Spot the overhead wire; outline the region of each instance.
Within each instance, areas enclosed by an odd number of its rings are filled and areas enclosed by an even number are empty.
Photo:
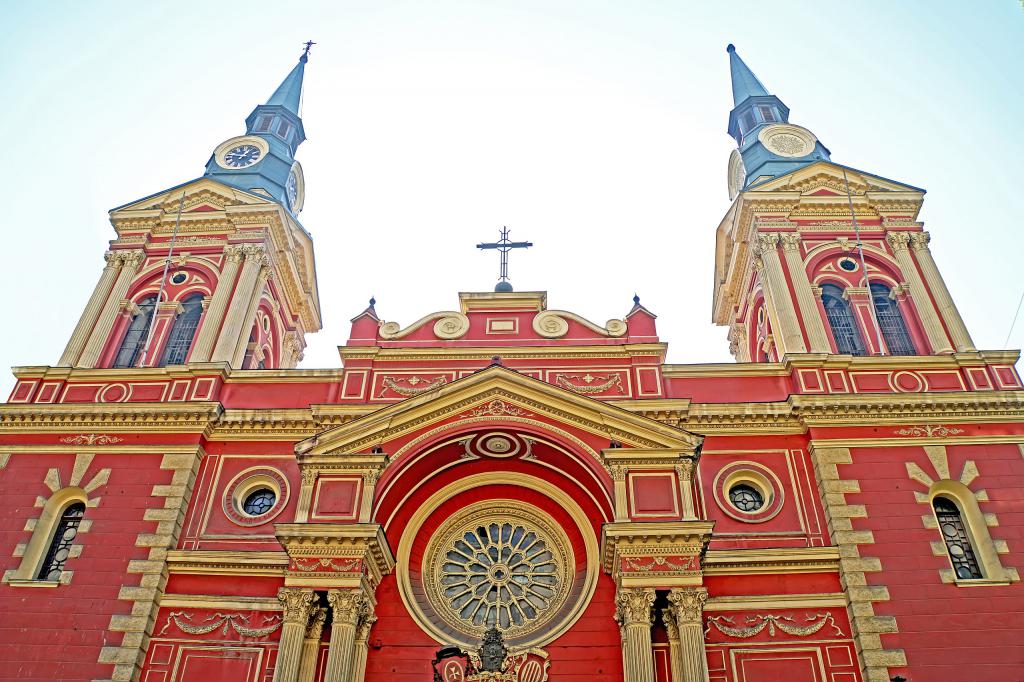
[[[884,355],[884,349],[880,327],[875,308],[874,295],[871,287],[868,270],[866,264],[859,227],[855,214],[850,187],[847,175],[846,168],[842,169],[852,223],[854,229],[859,258],[862,270],[870,304],[870,310],[875,329],[878,353],[880,355]]]
[[[139,359],[138,367],[144,367],[150,349],[157,311],[165,293],[167,277],[172,260],[187,191],[183,190],[176,219],[164,265],[157,296],[154,302],[143,349]]]

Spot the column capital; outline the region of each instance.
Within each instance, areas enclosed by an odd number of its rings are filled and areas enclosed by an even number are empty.
[[[797,233],[785,233],[780,236],[784,251],[798,252],[801,241],[801,235]]]
[[[372,613],[372,609],[369,600],[361,589],[335,589],[328,591],[327,596],[328,602],[332,610],[334,623],[355,626],[366,616]]]
[[[702,587],[688,587],[671,589],[668,595],[669,607],[678,624],[694,623],[698,624],[702,622],[703,609],[708,597],[707,589]]]
[[[923,231],[910,234],[911,245],[914,251],[925,251],[929,250],[930,237],[930,233]]]
[[[239,262],[244,259],[244,251],[241,245],[228,244],[230,245],[225,246],[223,251],[226,262]]]
[[[374,624],[378,619],[376,615],[371,612],[364,614],[358,625],[356,635],[357,642],[364,642],[368,640],[370,632]]]
[[[310,615],[306,631],[306,639],[320,640],[327,615],[327,610],[322,607],[314,607]]]
[[[906,250],[911,239],[910,233],[902,232],[891,232],[886,235],[886,240],[894,252]]]
[[[283,619],[285,623],[301,624],[304,628],[308,622],[311,608],[315,598],[314,592],[310,589],[280,588],[277,596],[284,609]]]
[[[678,642],[680,634],[675,615],[671,608],[661,609],[662,620],[667,630],[668,639],[672,642]]]
[[[775,250],[780,241],[780,235],[777,233],[757,233],[757,247],[760,252],[766,251]]]
[[[653,621],[653,612],[652,608],[655,600],[655,590],[648,588],[640,589],[619,589],[616,596],[616,605],[615,620],[623,627],[636,624],[649,626]]]
[[[124,268],[136,269],[145,261],[145,252],[141,249],[134,249],[132,250],[123,250],[115,252],[120,260]]]

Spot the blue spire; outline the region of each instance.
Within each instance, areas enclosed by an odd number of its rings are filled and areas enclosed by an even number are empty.
[[[303,53],[297,64],[271,96],[265,105],[274,105],[281,106],[298,116],[301,96],[305,65],[308,60],[307,54]]]
[[[730,72],[734,106],[729,116],[728,132],[737,142],[745,180],[740,190],[790,172],[800,167],[822,160],[829,160],[829,152],[809,131],[789,124],[790,109],[776,96],[770,93],[737,53],[735,46],[730,43],[727,47],[730,63]],[[760,133],[771,127],[766,136]],[[767,148],[761,138],[769,143]]]
[[[729,44],[726,49],[730,56],[730,68],[734,106],[738,105],[751,96],[769,96],[769,92],[736,52],[734,44]]]
[[[301,209],[302,174],[294,157],[298,147],[305,139],[300,110],[304,73],[310,46],[309,42],[297,63],[266,102],[257,106],[246,119],[246,134],[222,144],[208,162],[205,175],[235,187],[269,196],[295,214]],[[232,154],[229,160],[225,154]]]

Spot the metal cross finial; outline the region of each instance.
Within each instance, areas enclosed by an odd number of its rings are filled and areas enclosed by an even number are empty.
[[[312,41],[308,41],[304,44],[305,48],[302,57],[304,60],[308,59],[308,55],[312,46],[316,44],[316,43]]]
[[[501,231],[501,238],[498,242],[490,243],[479,243],[476,248],[483,249],[497,249],[500,253],[500,278],[495,287],[495,292],[510,292],[513,290],[508,278],[508,254],[510,250],[520,248],[528,248],[533,246],[532,242],[511,242],[508,237],[509,231],[507,227],[503,227]]]

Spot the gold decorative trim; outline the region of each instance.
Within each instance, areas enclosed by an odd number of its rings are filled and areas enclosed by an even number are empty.
[[[402,339],[432,321],[436,321],[433,328],[434,335],[439,339],[452,340],[460,338],[468,332],[470,324],[469,319],[466,315],[456,311],[440,311],[425,316],[403,329],[397,322],[384,322],[379,326],[378,334],[381,339],[390,341]]]
[[[595,377],[588,373],[581,375],[555,374],[555,384],[573,392],[585,395],[592,395],[602,393],[614,387],[621,394],[625,393],[622,384],[622,375],[618,373],[610,374],[603,377]],[[573,379],[584,383],[571,383]],[[595,384],[594,380],[600,382]]]
[[[624,336],[627,330],[627,325],[625,321],[620,319],[611,319],[607,321],[605,326],[601,327],[578,315],[567,311],[557,310],[545,310],[534,316],[532,323],[533,330],[541,337],[551,339],[564,337],[569,331],[568,319],[584,326],[598,335],[614,338]]]
[[[723,634],[735,638],[750,638],[767,629],[770,638],[774,638],[778,631],[797,637],[808,637],[819,632],[826,624],[831,626],[835,632],[829,634],[836,637],[846,637],[845,633],[837,626],[831,613],[803,614],[805,624],[800,626],[792,615],[754,614],[744,617],[745,626],[736,626],[734,617],[724,616],[709,616],[706,621],[705,636],[710,634],[712,626]]]
[[[401,377],[383,376],[382,381],[383,387],[378,397],[384,397],[385,390],[390,390],[399,395],[406,397],[415,396],[428,392],[445,385],[449,382],[445,376],[439,376],[432,380],[426,380],[414,375],[411,377]],[[398,382],[404,382],[409,386],[403,386]],[[417,386],[422,382],[426,382],[425,386]]]
[[[125,440],[121,437],[102,434],[83,434],[79,435],[60,437],[60,442],[73,445],[106,445],[119,443]]]
[[[932,437],[944,438],[966,432],[962,429],[940,425],[936,426],[928,425],[921,425],[894,430],[895,435],[902,436],[934,438]]]

